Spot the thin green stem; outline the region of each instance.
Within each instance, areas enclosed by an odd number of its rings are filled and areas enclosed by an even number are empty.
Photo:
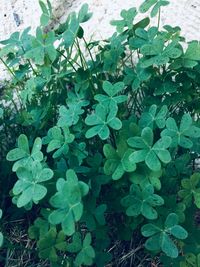
[[[0,58],[1,62],[3,63],[6,68],[15,79],[20,83],[22,82],[20,81],[12,70],[2,58]]]
[[[58,49],[56,49],[58,53],[64,57],[73,69],[76,73],[76,69],[69,59]]]
[[[158,29],[158,31],[160,26],[161,12],[161,8],[159,8],[158,15],[158,27],[157,25]]]

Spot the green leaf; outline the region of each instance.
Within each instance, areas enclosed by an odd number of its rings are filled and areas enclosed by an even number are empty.
[[[155,5],[158,0],[145,0],[141,5],[139,8],[139,10],[141,13],[145,13],[154,5]]]
[[[158,128],[162,128],[161,129],[165,127],[167,112],[168,114],[168,110],[167,106],[162,106],[158,113],[157,111],[157,107],[156,105],[152,105],[149,110],[150,111],[146,112],[143,113],[139,122],[140,127],[142,128],[146,127],[150,127],[152,129],[154,128],[154,124],[156,124]]]
[[[179,129],[174,119],[172,118],[168,118],[166,122],[166,129],[163,130],[161,134],[162,137],[166,136],[170,136],[172,139],[171,145],[172,147],[176,147],[178,145],[184,148],[188,149],[192,147],[193,145],[192,141],[191,141],[190,137],[194,138],[198,138],[200,135],[200,129],[197,127],[192,125],[193,123],[191,116],[188,114],[184,114],[182,117]]]
[[[83,4],[78,14],[78,17],[79,23],[83,23],[88,21],[92,16],[92,13],[88,12],[88,4],[86,3],[84,4]]]
[[[41,238],[37,244],[39,249],[39,254],[40,258],[44,259],[48,259],[53,262],[57,262],[58,259],[57,250],[60,251],[66,251],[67,249],[67,243],[65,239],[65,235],[61,230],[58,234],[55,228],[53,228],[55,227],[51,228],[45,236],[42,239]]]
[[[110,135],[110,131],[109,127],[115,130],[119,130],[122,126],[122,124],[120,120],[116,117],[118,110],[119,109],[115,106],[109,108],[109,112],[103,105],[98,104],[96,107],[94,114],[88,115],[85,120],[85,123],[90,126],[94,126],[88,130],[87,130],[86,134],[86,138],[91,138],[97,135],[103,140],[107,139]]]
[[[141,137],[133,137],[128,139],[128,143],[131,147],[136,148],[141,148],[141,150],[133,152],[130,156],[129,159],[134,163],[138,163],[144,161],[145,161],[146,165],[153,171],[158,171],[161,169],[161,165],[160,161],[166,164],[170,162],[171,161],[171,157],[169,151],[166,149],[169,148],[171,142],[171,138],[165,136],[160,139],[153,145],[153,132],[151,128],[147,127],[146,127],[142,130]]]
[[[107,96],[105,95],[100,94],[96,94],[94,98],[95,100],[100,101],[98,102],[104,106],[109,106],[111,107],[116,106],[121,103],[122,103],[127,100],[127,96],[123,95],[119,95],[117,94],[123,90],[125,86],[123,82],[119,82],[114,84],[109,83],[111,82],[105,81],[103,83],[103,89]]]
[[[55,150],[57,151],[53,153],[53,158],[56,158],[61,156],[62,155],[67,155],[67,154],[69,150],[69,144],[73,142],[75,137],[70,132],[68,127],[64,126],[62,128],[55,126],[54,127],[49,129],[47,136],[43,138],[43,144],[48,144],[47,148],[47,152],[49,153]]]
[[[56,185],[57,189],[57,193],[51,197],[50,202],[53,207],[56,208],[49,216],[49,222],[54,225],[60,224],[61,222],[62,229],[66,235],[70,236],[75,233],[75,223],[79,221],[83,213],[83,209],[82,198],[88,193],[89,189],[88,185],[81,181],[78,181],[78,178],[73,170],[67,170],[66,175],[67,181],[62,178],[58,179]]]
[[[166,6],[171,2],[167,1],[161,0],[160,1],[159,0],[153,8],[151,12],[151,17],[155,17],[159,12],[159,11],[162,6]]]
[[[142,225],[141,231],[143,236],[148,237],[148,238],[145,243],[145,247],[149,250],[155,251],[158,252],[159,250],[164,252],[167,256],[173,258],[177,258],[179,253],[177,246],[175,244],[172,239],[172,236],[179,239],[186,239],[188,235],[187,231],[182,227],[177,224],[178,222],[178,217],[176,214],[172,213],[167,216],[167,217],[164,223],[165,224],[160,224],[160,222],[153,224],[147,224],[143,226]]]
[[[68,92],[68,97],[66,101],[67,105],[67,107],[63,106],[60,107],[59,111],[59,115],[58,126],[61,127],[66,127],[66,126],[70,127],[77,124],[81,115],[84,113],[84,109],[83,108],[87,106],[89,103],[89,101],[85,100],[83,95],[76,94],[72,92]]]
[[[75,232],[72,237],[72,242],[68,243],[67,246],[67,251],[69,251],[71,253],[75,253],[79,252],[82,248],[81,235],[79,232]]]
[[[34,222],[34,224],[29,227],[28,232],[29,238],[38,240],[39,239],[43,238],[47,233],[49,229],[49,225],[48,221],[45,221],[47,220],[41,218],[37,218]]]
[[[124,28],[128,28],[130,31],[133,27],[133,22],[137,14],[137,12],[136,8],[131,8],[128,10],[122,10],[120,14],[120,15],[122,18],[122,20],[113,20],[111,21],[111,25],[116,26],[116,28],[119,33],[123,32]]]
[[[39,137],[35,139],[32,149],[31,154],[29,149],[28,138],[23,134],[19,136],[18,141],[18,148],[13,149],[10,151],[8,153],[6,157],[7,160],[10,161],[16,161],[13,166],[12,170],[16,172],[18,168],[23,167],[27,168],[27,167],[31,169],[34,162],[41,162],[43,159],[43,153],[40,151],[42,146],[42,142],[40,138]]]
[[[76,266],[81,266],[83,264],[87,266],[93,265],[92,264],[95,257],[95,252],[92,246],[91,245],[91,234],[89,233],[88,232],[83,241],[83,245],[81,250],[77,255],[75,259],[75,262]]]
[[[158,13],[160,8],[163,6],[165,6],[169,4],[169,1],[159,0],[145,0],[142,4],[139,9],[141,13],[145,13],[151,8],[152,8],[151,15],[151,17],[155,17]]]
[[[79,28],[79,20],[81,17],[78,19],[76,16],[75,12],[72,12],[69,16],[69,23],[67,29],[63,34],[63,41],[64,39],[63,43],[65,46],[65,48],[69,48],[74,43],[75,39],[77,36]]]
[[[191,60],[198,61],[200,60],[200,44],[197,42],[192,42],[190,43],[189,43],[188,47],[185,53],[184,58],[187,59]]]
[[[48,5],[48,7],[40,0],[39,0],[39,4],[42,11],[42,16],[41,14],[40,20],[41,26],[47,26],[51,18],[52,14],[51,10],[51,6]],[[47,3],[50,4],[50,2]]]
[[[179,197],[181,197],[186,205],[187,206],[191,206],[192,202],[192,200],[194,200],[194,204],[198,207],[196,208],[200,208],[200,175],[199,173],[195,173],[188,179],[182,179],[181,184],[182,188],[178,193]]]
[[[17,205],[19,208],[25,206],[30,203],[35,202],[33,203],[38,204],[39,201],[44,198],[47,193],[47,191],[46,187],[40,184],[51,179],[52,178],[54,173],[51,169],[47,168],[42,168],[42,165],[38,162],[34,162],[31,170],[24,168],[26,167],[21,167],[17,169],[16,173],[19,179],[15,184],[13,188],[13,194],[18,197],[17,198]]]
[[[132,152],[132,150],[127,148],[126,144],[122,149],[122,151],[119,143],[118,147],[116,151],[111,145],[107,144],[105,144],[103,150],[107,160],[106,161],[104,165],[104,171],[106,175],[112,175],[113,180],[117,180],[121,178],[125,172],[132,172],[136,169],[136,165],[135,164],[130,162],[129,157]]]
[[[155,194],[154,195],[154,190],[152,185],[148,185],[141,190],[138,185],[132,184],[130,188],[130,194],[122,199],[121,202],[122,206],[126,207],[126,214],[129,216],[133,216],[137,217],[140,213],[141,214],[146,218],[152,220],[157,218],[159,216],[154,208],[156,206],[160,206],[164,204],[164,200],[159,196]]]

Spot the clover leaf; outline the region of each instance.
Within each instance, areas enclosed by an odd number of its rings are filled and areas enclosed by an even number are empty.
[[[28,234],[29,238],[38,240],[42,238],[46,235],[49,230],[49,224],[47,220],[39,217],[40,218],[37,218],[34,222],[34,224],[30,226],[28,230]]]
[[[31,37],[32,44],[31,49],[27,50],[25,54],[24,55],[25,58],[33,60],[35,64],[42,65],[43,65],[45,60],[45,56],[49,56],[48,57],[52,62],[56,59],[57,53],[57,52],[54,46],[54,42],[56,41],[55,34],[52,30],[45,34],[44,35],[41,28],[39,26],[36,30],[36,37],[31,36],[32,38]]]
[[[67,105],[67,107],[63,106],[60,107],[59,112],[59,119],[57,125],[60,127],[67,126],[69,127],[78,123],[80,115],[81,115],[85,112],[84,111],[83,107],[87,106],[89,103],[89,101],[85,100],[83,96],[81,95],[76,94],[72,92],[70,92],[69,94],[68,92],[68,97],[66,101]]]
[[[28,140],[27,136],[23,134],[21,134],[18,139],[18,148],[12,149],[12,150],[8,152],[6,159],[9,161],[16,161],[13,166],[12,169],[15,173],[19,167],[27,167],[27,166],[31,168],[31,167],[35,160],[36,161],[41,162],[43,159],[43,154],[41,151],[42,143],[41,138],[37,137],[34,142],[33,145],[31,152],[30,152]]]
[[[44,237],[39,240],[37,244],[39,251],[39,257],[43,259],[48,259],[52,262],[57,262],[58,259],[57,250],[60,251],[66,251],[67,249],[67,243],[65,239],[66,237],[63,231],[60,231],[58,234],[55,227],[52,227],[46,234]]]
[[[92,265],[93,261],[95,257],[95,252],[92,246],[91,245],[92,238],[90,233],[87,233],[83,241],[82,248],[81,250],[77,255],[75,259],[75,264],[76,266],[80,266],[84,265],[88,266]]]
[[[81,237],[81,233],[79,232],[75,232],[72,237],[71,240],[71,242],[67,244],[67,251],[71,253],[76,253],[80,251],[82,247]]]
[[[190,115],[191,114],[184,114],[182,117],[180,124],[180,127],[178,128],[176,121],[172,118],[171,117],[167,119],[166,124],[166,128],[168,129],[164,129],[161,134],[162,137],[170,136],[172,139],[171,146],[174,147],[178,146],[178,145],[184,148],[191,148],[193,145],[193,143],[189,137],[196,138],[200,137],[200,128],[196,127],[197,126],[192,125],[193,123],[192,119]]]
[[[106,221],[105,218],[105,214],[104,214],[107,208],[107,205],[105,204],[101,204],[97,206],[95,197],[92,197],[92,196],[85,201],[84,202],[84,212],[83,216],[81,220],[86,223],[87,227],[90,231],[92,231],[97,228],[97,225],[105,225]]]
[[[141,66],[144,68],[147,68],[154,64],[160,66],[168,63],[170,59],[174,59],[179,58],[182,54],[182,50],[178,47],[176,42],[172,42],[168,45],[166,47],[165,42],[165,40],[159,36],[158,36],[149,44],[144,44],[141,48],[141,52],[144,56],[144,57],[141,62]]]
[[[125,172],[132,172],[136,169],[136,165],[129,160],[129,156],[132,154],[133,150],[128,148],[125,142],[124,141],[125,145],[122,144],[122,141],[121,144],[119,143],[116,150],[109,144],[105,144],[103,148],[103,151],[106,158],[107,159],[104,165],[104,171],[106,175],[112,175],[113,180],[117,180],[121,178]]]
[[[178,193],[179,196],[187,206],[190,206],[192,203],[193,198],[194,200],[194,202],[198,209],[199,207],[200,209],[200,173],[195,173],[188,179],[182,179],[181,184],[182,188]]]
[[[156,206],[160,206],[164,204],[164,200],[158,195],[154,194],[154,189],[152,185],[148,185],[141,190],[139,186],[134,184],[132,184],[130,188],[130,194],[122,199],[121,202],[122,206],[127,207],[126,212],[127,216],[132,216],[136,217],[140,215],[141,214],[146,218],[152,220],[157,218],[158,216],[157,211],[153,208]]]
[[[71,12],[68,18],[69,21],[68,22],[67,28],[62,35],[63,37],[63,43],[60,45],[65,45],[65,48],[69,48],[74,43],[75,39],[77,36],[79,28],[79,19],[77,17],[75,12]]]
[[[146,0],[140,5],[139,9],[141,13],[145,13],[151,8],[152,8],[151,13],[151,17],[155,17],[159,11],[159,9],[163,6],[165,6],[169,4],[169,1],[161,0]]]
[[[86,3],[82,5],[80,10],[78,14],[78,19],[80,23],[82,23],[86,22],[91,18],[92,14],[91,12],[87,12],[89,11],[89,7],[87,3]]]
[[[97,135],[103,140],[107,139],[109,137],[110,133],[109,127],[115,130],[119,130],[122,126],[122,124],[120,120],[116,117],[118,110],[119,109],[115,106],[108,110],[107,112],[107,108],[102,105],[98,104],[95,109],[95,112],[92,114],[87,116],[85,120],[85,123],[90,126],[94,126],[88,130],[87,130],[86,134],[86,138],[91,138]]]
[[[48,153],[53,151],[56,150],[53,155],[53,158],[56,158],[62,155],[62,154],[66,155],[67,154],[69,150],[69,146],[68,144],[72,143],[74,140],[74,135],[71,134],[68,127],[64,127],[60,128],[61,127],[54,126],[54,127],[49,129],[47,136],[43,138],[43,144],[48,144],[47,149],[47,151]]]
[[[117,33],[114,33],[110,40],[110,45],[109,49],[106,49],[106,50],[103,55],[104,55],[103,61],[104,63],[103,70],[106,71],[112,72],[116,70],[118,66],[118,64],[123,55],[124,49],[124,47],[122,43],[123,42],[125,41],[125,35],[117,35]]]
[[[139,122],[140,127],[142,128],[146,127],[150,127],[152,130],[154,126],[154,122],[156,124],[158,128],[164,128],[165,126],[166,120],[166,116],[168,112],[168,109],[166,105],[162,106],[160,110],[157,112],[158,107],[156,105],[152,105],[149,109],[149,111],[143,113]]]
[[[171,237],[172,236],[176,238],[177,239],[186,239],[188,235],[187,231],[182,227],[183,226],[178,225],[178,216],[174,213],[170,213],[167,217],[164,224],[152,224],[152,223],[144,225],[141,229],[142,234],[144,237],[148,237],[148,238],[145,243],[146,250],[147,249],[151,251],[157,251],[161,250],[162,251],[169,257],[174,258],[178,257],[179,252],[177,247],[173,241]]]
[[[108,106],[110,105],[112,109],[113,106],[117,106],[117,104],[121,103],[127,100],[127,96],[123,95],[117,95],[119,92],[123,90],[125,85],[124,84],[123,82],[118,82],[114,84],[112,84],[108,81],[104,81],[103,84],[103,88],[104,92],[108,95],[96,94],[94,98],[94,99],[98,101],[104,106]]]
[[[17,198],[17,207],[21,207],[25,206],[30,203],[33,202],[37,205],[39,201],[44,198],[47,193],[47,190],[45,186],[40,183],[42,183],[49,180],[53,177],[53,173],[54,174],[52,170],[48,168],[43,168],[41,164],[38,162],[34,162],[31,170],[24,167],[21,167],[17,169],[16,173],[18,177],[18,181],[15,184],[13,188],[13,194],[18,197]]]
[[[124,84],[125,83],[127,85],[131,85],[133,91],[134,91],[140,88],[141,84],[146,81],[151,77],[151,71],[147,69],[141,68],[140,64],[137,64],[135,68],[125,68]]]
[[[200,253],[196,255],[192,253],[187,253],[184,258],[183,261],[180,262],[180,267],[200,267]]]
[[[146,127],[142,130],[141,137],[132,137],[128,139],[128,143],[131,147],[135,148],[139,148],[142,150],[135,151],[131,154],[129,158],[133,163],[137,163],[145,161],[146,165],[152,170],[155,171],[159,171],[161,168],[161,162],[162,162],[166,164],[170,162],[171,160],[171,156],[167,148],[169,148],[171,142],[171,138],[167,136],[164,136],[161,138],[153,145],[153,138],[154,140],[152,128]]]
[[[136,8],[131,8],[128,10],[122,10],[120,14],[123,19],[121,20],[113,20],[111,21],[111,25],[116,26],[116,28],[119,33],[123,32],[123,31],[126,26],[130,31],[133,27],[133,23],[135,16],[136,18],[137,12]]]
[[[60,224],[61,222],[62,229],[66,235],[71,236],[75,231],[75,223],[79,221],[83,213],[83,208],[82,197],[88,194],[89,188],[87,184],[81,181],[79,181],[74,171],[70,169],[66,173],[67,181],[62,178],[58,179],[56,185],[57,189],[57,193],[50,198],[50,203],[55,209],[49,216],[49,222],[54,225]]]
[[[134,50],[140,48],[140,49],[146,44],[152,44],[154,40],[158,33],[158,28],[156,27],[151,27],[147,30],[145,30],[145,29],[140,27],[135,30],[135,36],[130,38],[129,41],[130,48]],[[139,65],[140,69],[142,67],[140,62],[139,61]]]
[[[42,14],[40,18],[40,22],[42,26],[47,26],[49,22],[52,17],[52,8],[50,3],[49,0],[47,0],[48,7],[40,0],[39,0],[39,4],[42,11]]]
[[[186,53],[182,55],[181,58],[176,59],[170,66],[171,69],[178,69],[184,67],[190,69],[191,69],[198,65],[198,61],[200,60],[200,46],[199,42],[195,41],[193,41],[189,43],[187,48],[185,52]]]
[[[133,183],[141,186],[142,188],[149,184],[153,186],[156,190],[160,190],[161,189],[161,185],[160,178],[162,175],[162,171],[152,171],[144,164],[140,164],[139,166],[138,164],[136,171],[135,171],[129,175],[129,180]]]

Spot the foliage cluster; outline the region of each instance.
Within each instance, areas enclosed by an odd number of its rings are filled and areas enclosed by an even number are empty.
[[[47,260],[52,267],[61,266],[105,266],[109,263],[117,265],[111,249],[117,240],[132,242],[134,248],[140,247],[144,254],[150,253],[152,257],[158,256],[163,266],[178,266],[183,267],[200,266],[200,231],[197,218],[200,206],[200,175],[198,168],[200,129],[199,125],[200,89],[200,44],[196,41],[187,43],[181,35],[181,28],[167,25],[160,29],[160,9],[169,2],[161,0],[145,0],[138,10],[134,8],[121,11],[121,19],[110,22],[117,30],[108,40],[87,42],[84,36],[83,23],[89,20],[91,16],[87,4],[83,5],[78,14],[74,12],[69,15],[66,21],[54,30],[49,29],[49,24],[53,18],[52,9],[49,1],[45,4],[40,1],[43,14],[35,36],[31,35],[29,27],[21,33],[15,31],[8,40],[1,41],[0,60],[6,66],[12,77],[1,94],[0,123],[0,136],[2,144],[0,151],[0,186],[1,190],[0,201],[3,214],[1,221],[0,245],[2,246],[2,255],[6,255],[6,251],[10,245],[6,230],[5,222],[28,217],[26,228],[30,238],[36,242],[35,250],[39,258]],[[150,16],[138,21],[138,13],[145,13],[150,10]],[[150,23],[153,16],[158,16],[158,25],[153,27]],[[136,256],[133,266],[140,265]]]

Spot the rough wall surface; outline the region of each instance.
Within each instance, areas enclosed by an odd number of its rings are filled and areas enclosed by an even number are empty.
[[[144,0],[51,0],[53,8],[54,15],[62,22],[70,11],[78,11],[83,3],[88,3],[93,14],[92,19],[84,25],[85,32],[87,37],[104,38],[110,36],[113,31],[113,27],[108,24],[110,20],[119,18],[120,9],[127,9],[134,6],[138,7]],[[38,24],[41,11],[37,0],[0,0],[0,15],[1,25],[0,32],[0,40],[6,39],[12,32],[21,30],[31,25],[33,33]],[[170,24],[174,26],[179,26],[183,29],[182,34],[189,40],[197,39],[200,40],[200,0],[171,0],[170,5],[162,10],[161,20],[161,24]],[[0,80],[5,76],[5,74],[1,67],[0,72]]]

